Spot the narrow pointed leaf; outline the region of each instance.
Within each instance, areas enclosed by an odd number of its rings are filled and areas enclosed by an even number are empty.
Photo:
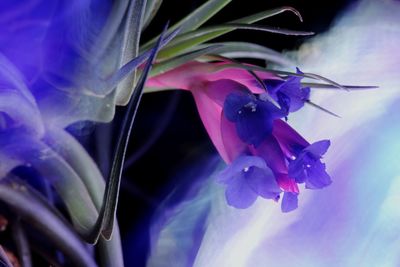
[[[133,59],[127,63],[123,66],[104,82],[104,89],[101,91],[109,91],[117,86],[126,76],[130,74],[135,70],[151,56],[152,52],[152,50],[147,50],[149,51],[144,52],[137,57]],[[179,28],[171,33],[163,37],[160,44],[161,47],[165,45],[177,35],[179,31]]]
[[[299,11],[298,11],[294,8],[287,6],[283,6],[285,7],[280,7],[275,9],[267,10],[248,16],[232,21],[234,23],[253,23],[263,19],[269,18],[288,11],[291,12],[297,16],[301,22],[303,21],[302,17]]]
[[[316,80],[320,80],[328,83],[338,88],[348,91],[346,88],[339,84],[329,79],[322,76],[310,73],[297,73],[285,71],[271,69],[260,67],[261,66],[249,65],[235,64],[231,63],[233,64],[226,64],[218,68],[216,68],[220,70],[230,68],[235,68],[248,69],[256,71],[265,72],[271,73],[279,75],[294,76],[310,78]]]
[[[336,86],[338,88],[342,89],[346,91],[348,91],[348,89],[337,83],[331,80],[320,75],[315,74],[311,73],[303,73],[305,77],[312,78],[326,82],[330,83],[332,85]]]
[[[214,53],[225,57],[232,58],[250,58],[259,59],[278,64],[284,66],[295,66],[295,63],[286,58],[283,54],[266,47],[256,44],[245,42],[223,42],[219,43],[211,43],[209,44],[221,45],[221,47],[215,50]],[[207,45],[204,44],[197,46],[198,48],[202,48]]]
[[[227,4],[233,0],[209,0],[206,2],[170,28],[167,33],[169,33],[179,28],[182,33],[195,30],[207,21],[227,5]],[[142,49],[147,49],[153,45],[156,41],[159,36],[158,36],[143,45]]]
[[[98,167],[91,157],[76,139],[63,129],[49,129],[45,138],[47,142],[69,165],[77,174],[84,184],[98,212],[100,212],[101,209],[105,186],[105,181]],[[123,261],[122,250],[118,224],[115,224],[113,236],[111,240],[107,241],[101,238],[98,243],[100,258],[104,266],[122,267],[124,266]],[[86,240],[90,243],[95,243],[99,235],[96,236],[92,235],[90,240]]]
[[[8,140],[7,145],[3,145],[2,150],[15,160],[22,164],[29,164],[40,173],[40,175],[48,180],[53,186],[64,203],[68,211],[77,232],[86,239],[90,240],[89,234],[92,227],[96,221],[98,213],[88,192],[81,179],[66,161],[45,143],[28,135],[17,132],[10,132],[9,135],[13,137]]]
[[[310,105],[311,106],[316,108],[326,113],[335,117],[340,118],[340,116],[320,106],[308,100],[306,100],[305,103]]]
[[[171,57],[183,53],[190,48],[194,46],[208,41],[225,34],[231,32],[236,28],[230,28],[228,29],[224,29],[207,33],[207,34],[203,33],[196,37],[191,38],[183,41],[178,44],[174,45],[178,47],[173,48],[169,46],[170,51],[166,52],[160,51],[160,56]],[[275,9],[263,11],[256,14],[252,15],[228,22],[229,23],[250,24],[279,14],[288,11],[292,12],[302,20],[302,19],[299,13],[296,9],[289,7],[281,7]],[[195,36],[197,31],[193,31],[189,34],[188,32],[188,36]],[[151,42],[143,46],[145,49]],[[200,28],[198,31],[203,31]]]
[[[6,178],[0,180],[0,200],[10,206],[23,220],[27,222],[33,227],[37,229],[39,233],[51,240],[55,247],[61,251],[73,262],[75,266],[79,266],[96,267],[97,265],[91,255],[88,253],[87,249],[74,230],[68,225],[66,221],[62,219],[53,212],[37,192],[36,192],[26,184],[22,182],[15,177]]]
[[[303,87],[309,87],[317,89],[338,89],[338,87],[330,84],[314,83],[301,83]],[[378,86],[362,86],[344,85],[340,85],[343,87],[347,89],[348,90],[361,90],[376,89],[380,87]]]
[[[222,46],[218,45],[211,45],[204,48],[193,51],[187,53],[167,60],[157,64],[154,66],[150,74],[150,76],[154,76],[165,72],[185,63],[195,59],[201,56],[212,53],[218,48]]]
[[[164,48],[160,52],[158,57],[159,61],[169,57],[172,55],[176,55],[183,51],[185,51],[189,48],[197,45],[214,38],[209,38],[215,35],[215,36],[219,36],[223,32],[230,32],[236,30],[254,30],[286,35],[300,36],[304,36],[313,35],[313,32],[297,31],[283,29],[276,27],[267,26],[261,25],[253,25],[242,23],[235,23],[231,23],[221,24],[220,25],[205,27],[198,30],[179,35]]]
[[[124,29],[122,42],[120,50],[121,54],[118,67],[123,65],[127,63],[132,59],[137,57],[139,50],[139,45],[141,33],[142,23],[146,2],[146,0],[134,0],[130,2],[125,21],[124,25]],[[136,73],[134,70],[133,74],[127,77],[120,82],[117,87],[117,91],[116,100],[117,104],[126,105],[127,101],[128,102],[133,90],[136,77]]]
[[[165,30],[164,31],[153,50],[141,74],[141,76],[136,86],[131,99],[127,107],[126,114],[123,121],[120,135],[117,142],[113,163],[111,169],[109,178],[106,185],[103,203],[100,213],[92,232],[92,235],[97,235],[101,234],[105,239],[109,240],[112,234],[117,206],[120,185],[125,156],[131,131],[138,106],[140,102],[143,90],[147,77],[161,44]]]

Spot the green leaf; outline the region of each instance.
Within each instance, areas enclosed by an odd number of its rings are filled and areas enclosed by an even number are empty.
[[[160,47],[161,43],[164,38],[163,36],[166,30],[164,30],[152,52],[142,72],[129,103],[127,109],[122,125],[119,138],[117,142],[115,154],[108,181],[107,180],[104,196],[101,210],[98,218],[92,230],[92,236],[97,236],[101,233],[104,238],[108,240],[111,238],[113,229],[118,200],[119,191],[123,167],[130,134],[132,129],[134,120],[141,98],[144,86],[154,60]]]
[[[217,30],[212,27],[219,27],[217,26],[209,27],[212,29],[205,28],[205,30],[201,29],[186,34],[178,36],[179,39],[182,36],[182,42],[174,41],[174,44],[170,44],[160,51],[160,57],[166,58],[174,56],[184,52],[190,48],[218,37],[230,32],[236,29],[238,27],[227,27],[227,29],[223,29]],[[283,12],[289,11],[295,14],[301,19],[299,12],[293,8],[289,7],[283,7],[271,10],[268,10],[249,16],[229,22],[227,23],[238,24],[246,24],[246,25],[274,16]]]
[[[97,165],[91,157],[78,141],[71,135],[63,129],[54,129],[54,128],[47,131],[46,139],[48,143],[69,165],[77,174],[84,184],[98,212],[101,210],[105,187],[105,181]],[[99,241],[100,258],[103,266],[124,267],[121,243],[118,225],[115,224],[113,236],[111,240],[107,241],[101,238]],[[94,244],[99,236],[92,236],[90,237],[93,239],[87,241]]]
[[[331,80],[320,75],[315,74],[311,73],[303,73],[304,77],[313,78],[313,79],[320,80],[326,82],[330,84],[346,91],[348,91],[348,89],[337,83]]]
[[[327,109],[320,106],[309,100],[305,100],[307,101],[303,101],[307,104],[324,112],[337,118],[340,118],[340,116],[336,114],[331,111],[327,110]]]
[[[305,82],[306,83],[301,83],[303,87],[310,87],[316,89],[338,89],[338,87],[330,84],[315,83],[311,83]],[[362,86],[344,85],[340,85],[343,87],[347,89],[348,90],[362,90],[375,89],[380,87],[378,86]]]
[[[89,233],[97,218],[98,213],[90,197],[86,188],[81,179],[65,160],[47,145],[43,142],[33,137],[19,133],[13,136],[14,138],[2,149],[7,149],[9,156],[22,163],[29,164],[39,172],[41,176],[46,178],[52,185],[62,199],[69,213],[77,232],[86,239],[90,241]]]
[[[227,5],[227,4],[233,0],[209,0],[206,2],[177,23],[172,26],[167,32],[168,33],[179,28],[181,33],[185,33],[186,32],[195,30],[207,21]],[[150,48],[156,41],[160,35],[159,35],[149,41],[140,48],[143,50]]]
[[[155,64],[152,71],[151,70],[150,76],[154,76],[160,74],[177,67],[187,62],[195,59],[199,57],[213,52],[218,48],[221,46],[219,45],[209,45],[211,46],[204,47],[204,48],[193,51],[187,53],[167,60],[159,63]]]
[[[146,61],[152,54],[152,49],[142,53],[138,56],[128,62],[115,72],[111,76],[105,80],[103,80],[102,87],[98,89],[106,94],[111,92],[113,88],[115,88],[123,79],[136,70],[136,68]],[[160,45],[161,47],[165,45],[177,35],[179,31],[179,28],[171,33],[165,36],[161,41]]]
[[[275,63],[279,65],[286,66],[294,66],[296,63],[292,62],[281,53],[260,45],[246,42],[222,42],[220,43],[209,43],[215,45],[221,45],[221,47],[217,48],[214,53],[230,58],[251,58],[265,60],[265,61]],[[198,48],[202,48],[208,45],[202,44],[196,47]]]
[[[144,17],[143,29],[147,27],[156,14],[160,7],[162,3],[162,0],[147,0]]]
[[[141,33],[142,26],[142,22],[145,10],[146,0],[131,0],[129,6],[125,19],[122,43],[119,49],[121,52],[118,68],[119,67],[127,63],[132,59],[137,57],[139,50],[139,45]],[[116,103],[120,105],[126,105],[132,93],[132,92],[136,78],[136,72],[132,72],[134,74],[127,77],[118,84],[116,91]]]
[[[234,23],[254,23],[260,20],[275,16],[279,14],[283,13],[287,11],[291,12],[297,16],[302,23],[303,20],[301,14],[294,8],[287,6],[283,6],[285,7],[280,7],[275,9],[267,10],[248,16],[232,21]]]
[[[304,36],[313,35],[313,32],[297,31],[282,29],[278,27],[273,27],[261,25],[253,25],[241,23],[226,23],[220,25],[205,27],[195,31],[182,34],[177,37],[172,41],[163,49],[159,53],[158,59],[162,60],[171,56],[179,53],[204,42],[214,38],[213,36],[219,35],[222,33],[229,32],[235,30],[254,30],[286,35],[300,36]]]
[[[253,65],[231,64],[226,64],[216,68],[219,70],[233,68],[238,68],[256,71],[272,73],[274,74],[281,75],[304,77],[323,81],[328,83],[331,85],[344,90],[348,91],[346,88],[339,84],[325,77],[311,73],[297,73],[285,71],[271,69],[265,68],[258,66]]]
[[[38,193],[28,185],[13,176],[0,179],[0,200],[5,203],[25,221],[45,237],[52,241],[55,247],[64,253],[74,264],[74,266],[79,266],[96,267],[97,265],[91,255],[89,254],[85,244],[80,239],[74,230],[68,225],[66,221],[59,217],[49,206],[45,199]]]

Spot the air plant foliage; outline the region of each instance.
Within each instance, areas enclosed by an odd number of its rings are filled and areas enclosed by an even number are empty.
[[[315,88],[333,88],[339,90],[349,90],[357,87],[344,86],[324,77],[292,68],[293,72],[244,63],[235,58],[261,59],[278,65],[287,64],[288,60],[279,53],[262,46],[246,42],[212,42],[218,37],[237,29],[267,32],[276,34],[308,36],[311,32],[282,29],[254,23],[289,11],[302,20],[298,11],[290,7],[279,7],[215,25],[202,26],[227,5],[229,0],[208,0],[171,27],[167,22],[163,31],[146,42],[140,38],[162,4],[160,0],[107,1],[52,1],[30,0],[23,3],[9,0],[0,2],[0,198],[4,215],[9,218],[14,232],[12,246],[7,251],[15,254],[23,266],[33,266],[31,251],[44,262],[57,266],[124,266],[118,223],[115,218],[122,173],[130,134],[135,130],[134,119],[143,93],[175,89],[190,91],[193,96],[201,119],[213,144],[226,164],[215,180],[225,190],[226,204],[241,209],[249,208],[258,198],[272,199],[264,205],[276,205],[273,201],[280,202],[282,212],[290,212],[298,207],[297,197],[302,191],[298,186],[304,184],[306,189],[321,189],[332,183],[322,159],[331,143],[327,140],[309,142],[287,123],[292,114],[309,105],[319,112],[336,115],[312,101],[311,91]],[[107,123],[113,120],[117,106],[125,106],[124,115],[116,142],[104,150],[111,166],[109,171],[102,173],[100,164],[93,159],[89,148],[79,140],[74,129],[95,123]],[[11,265],[9,257],[0,249],[1,260],[7,267]],[[312,81],[305,84],[304,78]]]

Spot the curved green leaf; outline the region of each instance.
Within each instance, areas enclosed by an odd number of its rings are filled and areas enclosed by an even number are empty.
[[[69,165],[77,174],[79,176],[86,187],[91,198],[98,212],[100,212],[105,188],[105,181],[98,167],[91,157],[78,141],[66,131],[62,129],[49,129],[46,136],[46,139],[48,143]],[[106,264],[103,266],[124,267],[120,236],[118,226],[119,225],[115,224],[114,233],[112,238],[109,242],[103,239],[99,240],[100,257],[102,263],[113,263],[111,264]],[[93,243],[96,241],[97,236],[88,242]]]
[[[162,3],[162,0],[147,0],[144,16],[143,23],[143,29],[147,27],[156,14],[160,7]]]
[[[281,53],[260,45],[247,42],[223,42],[219,43],[213,43],[207,44],[222,45],[213,52],[225,57],[232,58],[250,58],[259,59],[274,63],[283,66],[295,66],[295,63],[291,61]],[[196,47],[201,48],[207,46],[206,44],[202,44]]]
[[[51,240],[56,247],[60,250],[73,262],[75,266],[79,266],[96,267],[97,265],[92,257],[88,252],[87,249],[74,230],[68,225],[66,221],[55,214],[43,198],[35,191],[26,184],[22,182],[15,177],[6,177],[0,180],[0,200],[8,205],[21,216],[21,218],[35,228],[42,234]]]
[[[181,42],[176,42],[174,46],[170,45],[165,47],[164,49],[160,51],[160,56],[167,57],[171,57],[185,52],[190,48],[218,37],[235,30],[235,27],[232,28],[217,30],[209,32],[203,32],[203,29],[199,29],[198,31],[193,31],[185,36]],[[287,11],[292,12],[302,20],[300,14],[296,9],[289,7],[282,7],[274,9],[264,11],[256,14],[244,17],[240,19],[234,20],[227,23],[250,24],[279,14]],[[190,36],[196,36],[199,31],[199,36],[190,38]],[[142,47],[141,49],[147,48],[147,44]],[[167,52],[162,51],[168,49],[170,50]]]
[[[167,32],[168,33],[179,28],[181,33],[186,33],[184,32],[192,31],[198,28],[222,9],[233,0],[209,0],[199,7],[177,23],[172,26]],[[160,35],[159,35],[149,41],[141,47],[142,51],[147,49],[151,47],[156,41]]]
[[[120,49],[121,53],[118,67],[123,65],[129,62],[133,58],[137,57],[139,50],[139,45],[141,33],[143,16],[145,10],[146,0],[131,0],[129,6],[125,20],[124,26],[122,43]],[[134,70],[133,75],[128,76],[119,83],[116,90],[116,103],[122,105],[126,105],[131,95],[133,90],[136,77],[136,73]]]
[[[172,41],[163,49],[159,53],[158,59],[161,60],[168,58],[172,55],[176,55],[183,51],[187,50],[189,48],[202,43],[211,39],[216,35],[219,35],[223,32],[238,30],[254,30],[286,35],[301,36],[313,35],[313,32],[297,31],[292,30],[282,29],[278,27],[273,27],[261,25],[252,25],[241,23],[227,23],[214,26],[205,27],[200,29],[196,31],[186,33],[178,36]]]
[[[169,59],[159,63],[155,64],[152,71],[151,70],[150,76],[154,76],[165,72],[174,68],[187,62],[195,59],[201,56],[215,52],[216,48],[222,47],[219,45],[209,45],[211,46],[204,47],[204,48],[189,52],[185,54],[172,58]]]
[[[97,237],[101,234],[104,238],[108,240],[111,238],[114,227],[116,212],[118,201],[119,191],[125,156],[130,135],[137,110],[140,102],[144,87],[148,74],[150,71],[154,60],[160,47],[166,31],[166,26],[156,45],[152,50],[151,54],[141,74],[139,81],[136,86],[132,96],[127,107],[127,111],[122,124],[120,135],[117,142],[115,154],[108,181],[107,181],[100,213],[91,231],[90,236]]]

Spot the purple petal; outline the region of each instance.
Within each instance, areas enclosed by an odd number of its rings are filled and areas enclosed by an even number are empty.
[[[248,95],[230,94],[226,99],[224,105],[224,111],[228,120],[235,122],[238,135],[242,141],[248,144],[251,144],[257,147],[263,142],[266,137],[272,133],[273,121],[275,118],[284,116],[284,113],[268,101],[263,101],[258,99],[252,95]]]
[[[266,169],[268,168],[265,162],[262,158],[254,156],[240,156],[234,161],[230,164],[218,175],[217,180],[219,182],[223,183],[230,182],[233,178],[234,177],[238,175],[242,175],[243,171],[251,167],[256,167],[260,169]]]
[[[330,140],[322,140],[317,142],[316,142],[308,146],[304,151],[306,151],[310,153],[315,157],[319,158],[326,153],[330,145]]]
[[[247,182],[242,176],[238,175],[238,176],[231,180],[226,189],[225,194],[227,201],[228,204],[236,208],[243,209],[250,207],[255,201],[257,198],[257,194],[248,186]]]
[[[281,208],[282,212],[289,212],[295,210],[298,206],[298,194],[290,193],[292,192],[285,192],[282,199]]]
[[[307,177],[306,170],[305,172],[304,165],[304,161],[301,159],[297,159],[295,160],[290,162],[288,168],[288,173],[290,177],[294,178],[297,183],[303,183],[306,181]]]
[[[224,111],[226,118],[232,122],[236,122],[237,121],[242,110],[245,105],[255,100],[256,99],[249,94],[231,93],[226,98],[224,102]]]
[[[250,167],[244,174],[250,188],[254,191],[260,196],[267,199],[275,199],[280,195],[281,191],[277,183],[274,175],[270,168],[266,168],[261,169],[257,167]]]
[[[310,95],[310,88],[301,88],[301,79],[304,77],[296,76],[289,76],[286,81],[281,81],[269,80],[265,81],[267,86],[268,90],[273,98],[280,104],[281,108],[287,111],[294,112],[298,110],[304,106],[304,102],[309,99]],[[298,68],[296,73],[300,74],[302,73]]]
[[[311,189],[320,189],[325,187],[331,184],[332,182],[331,178],[330,177],[327,173],[325,169],[325,164],[322,163],[318,161],[314,165],[310,166],[311,167],[307,169],[308,177],[308,178],[306,182],[306,188]]]
[[[276,94],[281,85],[285,82],[284,80],[268,79],[263,81],[266,86],[268,91],[271,96],[276,96]],[[275,100],[277,100],[276,98]]]
[[[251,144],[257,147],[264,141],[266,137],[272,133],[272,121],[270,118],[266,118],[255,113],[249,113],[245,115],[247,116],[240,117],[236,124],[236,127],[238,135],[242,141],[248,144]]]

